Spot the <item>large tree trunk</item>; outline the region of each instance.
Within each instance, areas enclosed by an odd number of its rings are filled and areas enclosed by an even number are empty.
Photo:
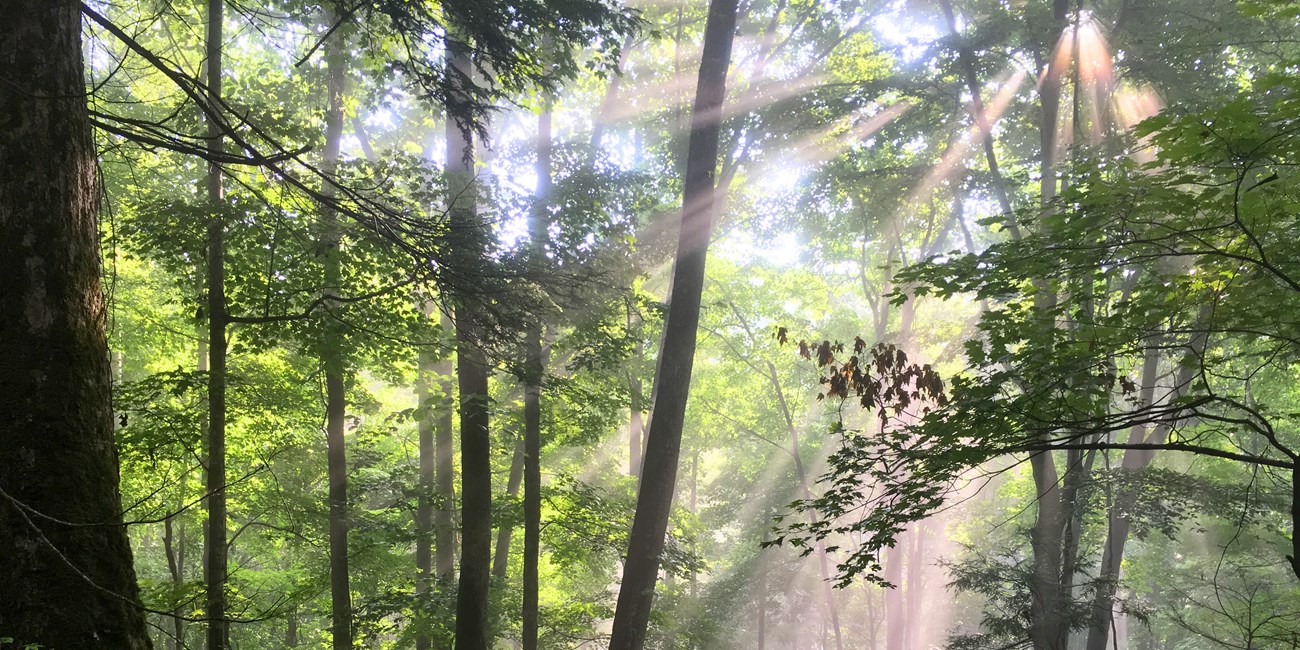
[[[712,0],[706,25],[684,180],[683,208],[670,308],[665,327],[665,344],[662,350],[637,506],[612,631],[610,650],[641,650],[644,645],[657,576],[675,488],[683,424],[695,351],[707,250],[713,227],[713,211],[721,113],[735,27],[738,0]]]
[[[456,317],[457,353],[456,369],[460,394],[462,501],[462,539],[455,636],[455,650],[486,650],[493,644],[488,617],[492,536],[491,518],[491,444],[489,426],[489,366],[480,339],[483,329],[474,305],[478,296],[463,295]],[[447,124],[447,168],[453,184],[449,196],[458,197],[451,207],[451,226],[465,241],[460,260],[467,266],[461,273],[473,273],[484,261],[483,227],[477,220],[474,193],[468,190],[473,182],[473,143],[470,137],[468,116],[451,114],[450,109]],[[463,97],[472,72],[464,44],[448,39],[447,56],[453,79],[453,93]],[[449,106],[462,102],[449,102]]]
[[[341,322],[331,312],[328,302],[323,330],[322,357],[326,386],[326,418],[331,601],[332,615],[332,647],[336,650],[349,650],[352,646],[352,611],[349,586],[347,469],[345,445],[346,395],[346,364],[343,351]],[[326,40],[327,94],[325,146],[323,151],[322,172],[327,178],[321,192],[328,200],[336,193],[331,180],[337,169],[344,119],[343,94],[347,61],[341,33]],[[335,211],[327,205],[321,204],[321,251],[324,269],[323,291],[332,296],[341,296],[340,229]],[[332,11],[327,13],[326,23],[333,25],[337,20]]]
[[[96,160],[86,114],[79,4],[68,0],[0,0],[0,65],[6,84],[0,95],[0,114],[6,122],[0,135],[0,635],[14,638],[14,648],[33,643],[52,648],[106,648],[141,649],[149,647],[125,528],[122,523],[110,400],[110,369],[105,332],[106,308],[100,285],[101,266],[98,252]]]
[[[1066,650],[1062,639],[1068,636],[1063,617],[1062,603],[1062,553],[1064,549],[1064,519],[1072,515],[1064,511],[1057,467],[1051,451],[1036,452],[1029,460],[1036,489],[1038,512],[1030,532],[1033,555],[1033,573],[1031,582],[1030,637],[1034,650]],[[1057,193],[1056,162],[1057,130],[1063,73],[1053,53],[1048,52],[1049,67],[1040,87],[1040,203],[1044,212],[1050,210]],[[1056,301],[1053,289],[1040,281],[1036,308],[1048,308]],[[1054,25],[1065,26],[1068,9],[1067,0],[1054,0]]]
[[[213,212],[208,224],[207,308],[209,323],[208,339],[209,361],[208,389],[207,492],[208,518],[205,533],[205,571],[206,593],[205,614],[208,619],[207,642],[208,650],[224,650],[228,647],[229,625],[226,615],[227,552],[226,459],[226,335],[227,317],[225,293],[223,191],[221,167],[209,162],[207,177],[207,197]],[[220,101],[222,82],[223,11],[224,3],[220,0],[209,0],[207,22],[207,80],[209,103],[215,105]],[[208,121],[208,150],[215,153],[224,149],[221,126]]]
[[[525,357],[524,435],[524,544],[522,638],[522,650],[537,650],[539,629],[539,569],[541,514],[540,440],[541,418],[541,382],[546,363],[542,343],[543,324],[539,316],[528,324]],[[536,276],[544,272],[545,242],[549,225],[548,206],[552,185],[552,101],[546,97],[538,122],[537,143],[537,187],[534,208],[529,218],[530,244],[529,260],[530,272]]]
[[[1061,520],[1064,515],[1056,467],[1051,451],[1037,452],[1030,460],[1036,488],[1038,511],[1031,533],[1031,544],[1034,556],[1034,568],[1031,586],[1031,615],[1030,638],[1035,650],[1067,650],[1061,641],[1064,625],[1061,588],[1061,562],[1064,543]]]

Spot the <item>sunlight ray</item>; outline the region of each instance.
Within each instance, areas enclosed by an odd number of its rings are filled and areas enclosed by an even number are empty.
[[[941,183],[949,179],[954,172],[966,158],[974,144],[981,137],[980,128],[977,122],[967,128],[962,136],[945,151],[940,161],[913,190],[908,203],[923,196]],[[985,107],[985,117],[991,129],[995,125],[1010,105],[1028,75],[1023,69],[1008,73],[1004,73],[988,85],[999,88]]]
[[[834,158],[848,148],[861,144],[890,123],[910,111],[915,106],[909,101],[905,100],[889,106],[845,129],[845,120],[834,123],[796,141],[790,148],[801,162],[813,165],[824,163]]]

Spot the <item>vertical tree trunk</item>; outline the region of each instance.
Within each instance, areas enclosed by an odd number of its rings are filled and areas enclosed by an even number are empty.
[[[540,444],[541,414],[541,382],[545,368],[542,337],[543,324],[539,316],[529,323],[526,342],[524,416],[524,548],[522,638],[523,650],[537,650],[539,629],[539,571],[541,512]],[[545,242],[549,225],[549,203],[552,185],[552,100],[546,97],[538,121],[537,144],[537,187],[534,208],[529,218],[530,241],[529,262],[531,274],[538,275],[544,272]]]
[[[1031,613],[1030,638],[1035,650],[1067,650],[1059,643],[1063,621],[1061,607],[1061,562],[1064,543],[1061,521],[1063,514],[1062,502],[1055,462],[1049,450],[1032,455],[1030,459],[1036,491],[1038,509],[1034,525],[1030,532],[1034,561],[1034,569],[1031,587]]]
[[[349,650],[352,646],[352,613],[349,582],[347,469],[345,443],[346,397],[346,364],[343,351],[341,322],[332,312],[332,305],[327,301],[324,317],[322,356],[326,386],[326,413],[331,601],[332,617],[332,647],[336,650]],[[326,177],[321,193],[328,199],[335,195],[335,187],[331,181],[337,169],[344,119],[343,93],[346,76],[347,55],[341,33],[335,33],[324,42],[327,71],[327,93],[325,145],[321,170]],[[321,204],[321,249],[324,271],[323,293],[333,296],[342,295],[340,233],[336,212],[329,205]],[[332,11],[327,11],[326,23],[333,25],[337,19]]]
[[[427,604],[427,596],[432,585],[433,569],[432,561],[434,505],[436,500],[434,491],[435,469],[433,386],[435,379],[434,369],[438,361],[436,352],[427,346],[420,349],[417,364],[417,407],[421,416],[418,420],[419,493],[415,520],[416,526],[416,551],[415,555],[416,573],[415,593],[421,608]],[[418,634],[415,643],[417,650],[429,650],[431,646],[428,634]],[[425,317],[431,317],[431,311],[426,310]],[[424,618],[423,624],[428,626],[428,619]]]
[[[514,524],[510,522],[499,523],[496,543],[492,558],[492,575],[497,578],[506,579],[508,572],[508,563],[511,543],[513,538]],[[523,481],[525,450],[525,438],[521,435],[516,441],[507,482],[507,495],[512,502],[518,495]]]
[[[766,638],[766,625],[769,582],[768,577],[767,556],[768,550],[766,545],[769,540],[768,523],[772,517],[769,511],[764,517],[764,524],[762,543],[759,548],[758,567],[757,571],[760,582],[758,601],[757,650],[765,650]]]
[[[1126,513],[1132,512],[1137,498],[1130,490],[1121,490],[1108,512],[1108,528],[1097,582],[1098,586],[1091,607],[1091,617],[1086,644],[1086,650],[1105,650],[1111,640],[1110,630],[1114,599],[1119,580],[1123,556],[1131,525]],[[1154,404],[1161,347],[1154,346],[1147,349],[1145,354],[1139,399],[1142,404]],[[1134,444],[1163,442],[1174,423],[1165,422],[1155,426],[1149,434],[1144,426],[1136,426],[1130,431],[1129,442]],[[1129,449],[1124,452],[1121,462],[1122,470],[1128,472],[1140,471],[1150,465],[1154,458],[1154,450]],[[1173,401],[1182,395],[1195,376],[1195,365],[1182,363],[1166,401]],[[1200,332],[1191,341],[1191,356],[1200,355],[1206,343],[1206,332]],[[1204,307],[1194,329],[1198,329],[1211,312]]]
[[[905,641],[906,618],[904,609],[903,588],[904,550],[908,537],[908,532],[899,535],[894,546],[890,547],[886,553],[884,579],[893,586],[884,592],[885,627],[886,645],[887,650],[906,650]]]
[[[287,620],[286,625],[285,638],[284,642],[286,647],[291,648],[297,647],[298,643],[298,619],[297,610],[296,608],[289,611],[286,615]]]
[[[802,499],[809,500],[813,498],[808,479],[803,465],[798,432],[793,421],[793,415],[786,401],[775,364],[768,360],[766,365],[782,416],[786,424],[791,444],[791,452]],[[824,540],[817,540],[816,547],[827,619],[834,634],[836,650],[842,650],[842,637],[838,610],[833,589],[830,562]],[[808,511],[809,524],[817,524],[816,512]],[[753,339],[753,334],[748,325],[744,327]]]
[[[209,620],[207,634],[208,650],[225,650],[228,646],[229,624],[226,618],[227,544],[226,469],[226,332],[227,320],[224,280],[224,227],[222,173],[218,165],[209,162],[207,177],[207,197],[213,213],[208,224],[207,312],[209,321],[208,344],[209,353],[207,471],[208,517],[205,541],[206,565],[206,616]],[[224,3],[220,0],[208,0],[206,62],[209,102],[215,106],[220,100],[222,88],[222,60]],[[209,121],[207,148],[214,153],[223,150],[223,134],[219,125]]]
[[[453,412],[455,405],[456,383],[453,378],[454,366],[450,357],[433,364],[432,373],[438,383],[440,399],[434,431],[435,477],[435,500],[434,527],[435,535],[434,568],[437,579],[449,583],[454,576],[456,551],[455,508],[455,480]],[[443,327],[450,330],[454,327],[445,314],[442,319]]]
[[[180,526],[179,534],[174,530],[173,517],[168,516],[164,521],[164,535],[163,540],[165,553],[171,578],[179,593],[184,581],[184,526],[183,521]],[[183,607],[177,606],[173,611],[171,638],[167,645],[174,650],[179,650],[183,646],[184,632]],[[177,497],[175,512],[181,512],[184,505],[183,493]],[[186,478],[182,478],[183,486]]]
[[[1034,568],[1031,583],[1030,640],[1035,650],[1066,650],[1061,641],[1064,626],[1061,589],[1062,552],[1064,548],[1064,519],[1072,515],[1064,512],[1057,468],[1051,451],[1035,453],[1030,459],[1031,470],[1035,484],[1038,509],[1030,534]],[[1040,201],[1043,211],[1050,210],[1052,201],[1057,195],[1056,162],[1057,129],[1063,73],[1056,61],[1054,52],[1048,52],[1049,67],[1040,87],[1041,120],[1040,125]],[[1047,308],[1056,302],[1053,288],[1038,282],[1039,295],[1036,308]],[[1053,0],[1054,25],[1065,26],[1069,3],[1065,0]]]
[[[462,503],[462,538],[455,635],[455,650],[487,650],[492,642],[488,616],[492,535],[491,520],[491,444],[489,426],[488,361],[479,341],[483,330],[474,306],[477,296],[462,295],[456,318],[457,348],[457,374],[460,396]],[[468,115],[455,115],[450,107],[462,102],[450,102],[447,126],[447,165],[453,185],[448,195],[457,198],[451,207],[451,226],[466,242],[460,252],[463,274],[477,272],[484,262],[484,231],[477,218],[475,200],[472,192],[474,147],[470,137]],[[465,44],[448,39],[447,54],[454,95],[465,98],[472,71]]]
[[[683,209],[670,308],[665,327],[665,341],[655,386],[654,415],[650,423],[639,494],[612,631],[610,650],[641,650],[644,645],[657,576],[675,489],[683,424],[694,357],[707,250],[713,227],[714,185],[718,158],[720,122],[735,26],[738,0],[712,0],[707,20],[684,179]]]
[[[629,461],[628,472],[629,476],[639,477],[642,463],[644,423],[643,412],[642,382],[634,370],[628,374],[630,398],[629,442]],[[644,346],[638,341],[634,350],[634,359],[639,362],[644,357]],[[632,321],[631,313],[629,313],[629,326]]]
[[[926,530],[922,522],[914,524],[912,535],[912,544],[908,552],[907,581],[905,596],[906,604],[907,634],[907,648],[925,648],[923,634],[927,621],[922,609],[925,598],[925,585],[924,574],[926,565],[925,553]]]
[[[0,68],[5,79],[0,105],[6,123],[0,133],[0,634],[15,638],[15,648],[28,643],[54,648],[120,648],[131,650],[150,648],[137,591],[130,549],[122,520],[110,401],[110,368],[105,332],[106,309],[100,283],[101,266],[98,252],[96,158],[87,120],[81,46],[80,3],[64,0],[0,0]]]

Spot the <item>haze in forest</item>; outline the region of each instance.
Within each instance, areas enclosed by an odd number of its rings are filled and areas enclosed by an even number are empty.
[[[1283,0],[0,0],[0,650],[318,648],[708,650],[1167,650],[1300,648],[1300,245],[1300,3]]]

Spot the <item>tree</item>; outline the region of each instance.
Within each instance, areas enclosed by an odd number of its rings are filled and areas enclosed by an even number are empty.
[[[105,328],[107,313],[100,282],[97,221],[99,200],[95,152],[87,120],[79,2],[8,0],[0,8],[9,19],[0,31],[0,56],[9,88],[0,97],[0,111],[8,118],[0,138],[0,296],[0,473],[0,616],[0,637],[19,646],[149,648],[120,502]]]
[[[332,647],[336,650],[347,650],[353,647],[351,595],[349,585],[348,539],[349,519],[345,433],[346,429],[348,365],[341,335],[344,323],[327,309],[321,344],[321,361],[325,376],[326,392],[325,399],[330,520],[329,529],[332,624]],[[321,220],[319,243],[323,267],[323,293],[343,297],[340,225],[335,211],[327,201],[336,195],[335,186],[343,127],[347,53],[343,34],[338,34],[324,44],[327,71],[325,130],[325,142],[321,169],[325,178],[322,189]],[[341,19],[332,7],[324,16],[326,24],[336,25]]]
[[[644,643],[675,487],[683,424],[690,385],[704,277],[706,256],[714,219],[715,187],[719,133],[738,4],[738,0],[712,0],[705,30],[704,48],[692,117],[688,156],[683,179],[683,205],[671,300],[657,376],[652,419],[649,427],[637,506],[629,541],[610,646],[614,650],[640,650]]]
[[[225,292],[225,212],[222,168],[214,161],[208,161],[206,181],[207,206],[210,211],[207,228],[207,280],[208,356],[206,482],[208,512],[204,539],[206,596],[207,650],[224,650],[229,645],[229,626],[226,609],[226,590],[228,574],[226,439],[227,340],[228,308]],[[208,0],[205,43],[206,51],[206,100],[211,106],[222,102],[222,75],[224,0]],[[209,116],[207,128],[207,150],[210,155],[218,155],[224,151],[224,129]]]

